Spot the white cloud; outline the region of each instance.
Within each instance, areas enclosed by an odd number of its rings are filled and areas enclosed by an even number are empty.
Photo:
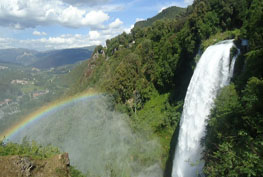
[[[159,8],[158,13],[159,13],[168,8],[169,7],[173,6],[182,7],[187,7],[187,6],[192,4],[194,0],[185,0],[181,2],[177,2],[167,3],[162,4],[162,6],[159,6],[158,10]]]
[[[97,25],[101,24],[109,19],[109,16],[102,11],[101,10],[99,11],[92,11],[86,14],[85,17],[82,22],[85,24],[90,25],[96,26]]]
[[[109,28],[119,28],[123,23],[118,17],[116,20],[109,24]]]
[[[90,6],[97,5],[106,3],[110,0],[63,0],[64,2],[72,5],[82,6],[83,5],[92,5]]]
[[[32,34],[36,36],[44,36],[48,34],[44,32],[34,31]]]
[[[134,28],[134,25],[132,25],[128,28],[126,28],[123,30],[127,33],[130,33],[132,28]]]
[[[184,3],[188,4],[186,5],[191,5],[192,4],[194,0],[184,0]]]
[[[91,40],[98,39],[100,36],[99,32],[97,31],[89,31],[89,37]]]
[[[32,35],[39,36],[41,37],[37,39],[17,39],[5,37],[3,34],[0,43],[0,48],[29,48],[37,50],[48,50],[96,45],[100,44],[105,45],[105,41],[123,32],[130,32],[131,27],[125,27],[120,19],[116,18],[112,21],[109,15],[102,9],[97,7],[99,3],[101,3],[101,7],[108,6],[102,4],[109,0],[101,0],[99,2],[95,2],[95,0],[83,0],[79,1],[75,0],[0,0],[0,30],[2,26],[17,29],[34,28],[38,26],[45,26],[50,25],[54,26],[58,25],[66,27],[77,28],[84,27],[88,27],[86,34],[65,34],[50,36],[43,31],[33,30]],[[74,4],[79,3],[95,4],[96,8],[92,10],[92,7],[81,7]],[[122,6],[116,5],[111,6],[113,9]],[[63,32],[63,28],[59,27]],[[5,35],[9,37],[13,35]],[[64,30],[67,31],[74,31],[72,30]],[[17,33],[23,33],[23,31]],[[30,31],[30,29],[25,31]]]
[[[105,45],[105,40],[112,38],[117,35],[120,34],[125,31],[125,32],[129,33],[129,32],[131,28],[104,28],[106,29],[98,30],[92,30],[90,31],[86,34],[64,34],[57,36],[47,37],[49,36],[42,36],[41,38],[37,39],[19,39],[0,37],[0,48],[28,48],[42,51],[45,50],[62,49],[66,48],[85,47],[83,46],[100,45],[98,44]],[[39,32],[37,30],[36,33],[38,33]]]
[[[75,28],[80,27],[103,28],[103,23],[109,20],[109,15],[101,10],[96,11],[94,10],[87,11],[80,7],[67,4],[60,0],[0,0],[0,25],[12,27],[16,29],[20,29],[33,27],[33,28],[39,25],[47,25],[58,24],[64,26],[71,27]],[[73,5],[73,0],[69,0]],[[80,1],[84,3],[84,0]]]
[[[136,20],[136,22],[146,20],[142,18],[136,18],[135,22]]]
[[[10,48],[14,48],[14,46],[12,45],[16,44],[17,41],[15,39],[11,38],[0,37],[0,47],[1,49]]]
[[[98,8],[96,9],[103,10],[105,12],[115,12],[124,10],[125,8],[124,4],[109,4],[105,5],[95,7]]]
[[[165,6],[167,7],[163,7],[157,12],[159,13],[163,11],[164,10],[170,6]]]
[[[23,27],[18,23],[14,24],[13,23],[13,28],[17,29],[18,30],[22,29]]]

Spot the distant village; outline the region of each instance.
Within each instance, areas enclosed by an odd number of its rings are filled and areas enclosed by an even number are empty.
[[[5,66],[0,66],[0,70],[4,70],[9,68]]]
[[[33,99],[38,98],[36,97],[42,96],[49,93],[49,90],[47,89],[43,91],[37,91],[32,94]]]
[[[7,105],[10,105],[8,104],[12,102],[12,100],[10,99],[3,99],[5,100],[0,102],[0,107]]]
[[[23,80],[13,80],[12,79],[11,84],[18,84],[25,85],[29,84],[29,81]],[[31,82],[31,84],[34,84],[34,82]]]
[[[18,102],[22,100],[20,99],[22,99],[24,95],[21,95],[17,97],[16,100],[13,100],[9,98],[7,98],[2,101],[0,99],[0,107],[6,106],[11,104],[12,103],[16,104]],[[35,91],[29,94],[29,97],[33,99],[37,99],[38,97],[48,94],[50,92],[47,88],[46,90]],[[24,78],[25,79],[19,80],[20,79],[13,80],[12,79],[11,84],[16,84],[23,85],[34,84],[34,82],[29,81]],[[1,67],[0,65],[0,69],[3,69],[2,65]]]
[[[45,99],[45,96],[52,92],[52,94],[55,92],[47,88],[43,84],[47,82],[49,84],[54,81],[54,77],[51,77],[47,80],[40,77],[42,70],[34,67],[22,70],[18,68],[10,66],[5,66],[4,64],[0,66],[0,72],[6,73],[7,78],[4,77],[4,83],[9,86],[4,88],[13,88],[9,90],[11,91],[6,90],[8,94],[2,94],[0,98],[0,120],[5,117],[13,115],[20,112],[25,108],[20,106],[31,101],[35,101]],[[55,68],[50,68],[49,70],[43,71],[43,73],[49,76],[54,76],[54,73],[57,74],[65,73],[65,69],[68,73],[69,72],[68,68],[63,68],[60,70],[56,71]],[[12,75],[16,70],[22,73],[21,75],[17,74],[18,75]],[[9,70],[11,72],[5,72]]]

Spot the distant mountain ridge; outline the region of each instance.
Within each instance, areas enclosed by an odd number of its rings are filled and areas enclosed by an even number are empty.
[[[171,6],[173,7],[169,7],[163,10],[155,16],[146,20],[136,22],[134,26],[136,28],[141,28],[151,26],[155,21],[163,19],[176,19],[181,17],[185,14],[186,10],[186,8],[177,7],[175,6]]]
[[[45,68],[49,68],[61,66],[69,64],[73,64],[79,61],[84,60],[90,58],[92,54],[94,49],[97,46],[91,46],[89,47],[64,49],[41,52],[34,50],[18,48],[2,49],[0,49],[0,62],[5,63],[9,63],[18,64],[26,66],[31,66],[43,69]]]
[[[73,64],[79,61],[84,60],[90,58],[92,54],[95,47],[96,46],[91,46],[93,47],[76,48],[72,48],[68,49],[57,50],[41,53],[37,54],[38,58],[41,58],[38,60],[30,65],[38,68],[47,68],[56,67],[69,64]]]
[[[38,52],[34,50],[19,48],[11,48],[9,49],[0,49],[0,62],[8,63],[12,63],[25,65],[29,65],[29,64],[37,61],[37,60],[36,56],[35,56]]]

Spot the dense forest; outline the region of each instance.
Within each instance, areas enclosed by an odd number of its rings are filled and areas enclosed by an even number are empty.
[[[190,80],[201,53],[210,45],[225,39],[234,39],[235,44],[242,50],[237,59],[234,75],[230,85],[222,89],[215,101],[215,106],[211,113],[207,126],[206,137],[201,141],[204,147],[203,158],[205,162],[204,170],[205,176],[261,176],[263,172],[263,62],[263,0],[195,0],[193,4],[186,9],[175,8],[164,10],[153,20],[144,21],[131,30],[130,34],[124,33],[106,41],[106,47],[99,46],[94,50],[92,58],[77,66],[67,77],[74,82],[71,89],[67,94],[74,94],[92,88],[112,95],[115,103],[114,109],[129,115],[129,122],[134,131],[144,132],[148,139],[157,139],[161,144],[162,149],[160,157],[166,176],[171,176],[170,171],[179,123],[186,91]],[[248,40],[248,46],[242,46],[242,39]],[[237,52],[233,49],[232,53]]]
[[[95,50],[92,59],[76,69],[75,73],[82,74],[81,78],[77,80],[79,87],[72,88],[72,92],[82,91],[88,87],[93,87],[112,94],[116,103],[115,108],[130,115],[130,122],[135,131],[151,131],[149,138],[159,138],[163,149],[161,157],[163,164],[169,166],[168,156],[172,156],[173,147],[175,143],[172,138],[178,124],[187,87],[200,54],[210,45],[225,39],[235,39],[235,43],[241,50],[235,68],[235,74],[231,85],[226,87],[219,93],[215,103],[215,107],[211,112],[207,127],[207,134],[202,143],[205,148],[204,153],[205,166],[204,171],[207,176],[260,176],[263,172],[263,161],[262,157],[263,151],[263,118],[262,114],[263,102],[263,82],[262,78],[263,54],[263,2],[259,0],[244,0],[240,1],[234,0],[225,1],[213,0],[195,0],[193,4],[186,9],[184,13],[178,9],[174,9],[175,18],[166,17],[165,14],[170,14],[164,10],[154,22],[144,21],[131,30],[131,34],[124,33],[106,42],[106,47],[98,46]],[[242,39],[248,40],[248,47],[242,46]]]

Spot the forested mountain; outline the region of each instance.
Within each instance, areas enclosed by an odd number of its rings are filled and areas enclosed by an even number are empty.
[[[90,46],[92,47],[77,48],[67,49],[57,50],[40,53],[36,54],[39,59],[35,62],[30,65],[39,68],[48,68],[61,66],[69,64],[73,64],[77,62],[82,60],[89,59],[95,47],[96,46]]]
[[[13,48],[11,49],[0,49],[0,62],[11,63],[21,64],[24,65],[29,65],[29,64],[34,62],[38,59],[37,58],[35,55],[37,54],[37,51],[26,49],[20,49]]]
[[[89,46],[91,47],[76,48],[68,49],[54,50],[43,52],[39,52],[34,50],[24,49],[10,48],[12,49],[0,49],[0,62],[8,63],[17,64],[28,66],[31,66],[39,68],[48,68],[61,66],[69,64],[73,64],[79,61],[84,60],[90,58],[91,55],[95,47],[96,46]]]
[[[136,22],[134,26],[136,28],[140,28],[147,27],[153,24],[155,21],[163,19],[178,19],[184,17],[182,16],[186,16],[186,9],[184,8],[177,7],[175,6],[171,6],[173,7],[169,7],[161,11],[160,13],[153,17],[146,20]]]
[[[135,27],[129,34],[125,33],[106,41],[107,47],[100,46],[95,49],[92,59],[84,63],[70,74],[81,75],[71,93],[79,92],[88,88],[95,88],[104,92],[112,94],[116,103],[115,109],[129,114],[131,124],[135,131],[142,131],[146,132],[153,131],[148,138],[158,138],[162,145],[162,151],[160,157],[164,166],[166,161],[166,171],[165,176],[170,176],[171,161],[167,158],[172,158],[176,141],[176,131],[182,109],[182,105],[188,84],[198,59],[198,54],[210,45],[225,39],[234,39],[237,46],[242,50],[237,60],[234,77],[232,84],[221,91],[216,100],[215,107],[212,111],[207,126],[207,134],[203,141],[205,166],[204,173],[208,176],[262,176],[263,162],[262,158],[263,150],[263,108],[263,82],[262,78],[263,70],[263,0],[231,0],[227,1],[209,0],[197,0],[186,9],[187,13],[181,18],[163,18],[159,20],[152,20],[149,24]],[[242,46],[242,39],[248,40],[248,46]],[[233,49],[232,56],[237,52]],[[169,11],[178,8],[170,8]]]

